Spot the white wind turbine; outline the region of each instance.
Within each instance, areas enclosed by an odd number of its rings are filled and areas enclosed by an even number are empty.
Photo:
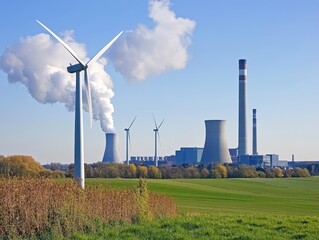
[[[129,165],[129,161],[128,150],[128,144],[130,140],[130,132],[129,132],[131,127],[133,124],[136,118],[136,115],[135,117],[129,126],[129,127],[124,129],[126,132],[126,161],[127,165]]]
[[[35,20],[44,28],[57,40],[63,45],[66,49],[78,62],[78,64],[72,65],[66,68],[69,73],[76,73],[76,89],[75,112],[75,132],[74,155],[74,176],[80,186],[84,189],[84,181],[85,177],[84,170],[84,158],[83,135],[83,121],[82,98],[82,82],[80,78],[80,72],[84,69],[84,82],[86,90],[88,107],[90,116],[90,125],[92,128],[92,107],[90,85],[88,77],[88,68],[91,63],[97,61],[103,54],[117,39],[123,32],[122,31],[116,36],[106,45],[92,58],[85,64],[77,55],[72,48],[53,32],[47,27],[39,21]]]
[[[157,126],[157,123],[154,117],[153,115],[153,117],[155,125],[155,129],[153,129],[153,130],[155,134],[155,154],[154,156],[155,166],[158,167],[157,151],[157,137],[159,137],[159,129],[161,126],[164,120],[163,118],[162,122],[158,125],[160,126]]]

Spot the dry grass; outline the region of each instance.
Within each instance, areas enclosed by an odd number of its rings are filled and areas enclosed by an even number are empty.
[[[0,179],[0,234],[4,239],[27,238],[35,238],[46,232],[53,232],[54,236],[68,236],[77,231],[85,231],[95,229],[98,223],[117,222],[123,221],[128,222],[136,221],[137,217],[144,213],[141,209],[141,203],[145,205],[143,209],[149,209],[151,217],[168,216],[176,215],[176,206],[174,201],[167,197],[154,194],[150,194],[146,202],[135,192],[147,192],[147,186],[140,186],[136,189],[122,189],[120,190],[93,188],[82,191],[72,180],[61,183],[57,183],[51,180],[29,179]]]

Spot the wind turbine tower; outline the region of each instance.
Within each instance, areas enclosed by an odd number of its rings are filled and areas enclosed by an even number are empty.
[[[76,90],[75,97],[76,95],[75,106],[75,124],[74,157],[74,177],[77,181],[80,186],[84,189],[85,185],[84,181],[85,177],[84,172],[84,158],[83,135],[83,120],[82,97],[82,82],[80,78],[80,72],[84,70],[84,82],[86,90],[89,111],[90,117],[90,125],[92,128],[92,107],[90,85],[88,77],[88,68],[90,64],[98,60],[104,53],[118,38],[123,32],[122,31],[116,36],[106,45],[92,58],[85,64],[77,55],[72,48],[46,26],[37,20],[38,23],[51,34],[54,38],[60,42],[73,57],[77,60],[78,64],[72,65],[66,68],[69,73],[76,73]]]
[[[159,137],[159,129],[161,126],[164,120],[164,118],[161,123],[157,126],[157,123],[154,117],[153,115],[153,117],[155,125],[155,129],[153,129],[153,130],[155,134],[155,154],[154,156],[155,166],[158,167],[158,163],[157,150],[157,137]]]
[[[128,146],[130,139],[130,132],[129,132],[131,127],[133,124],[136,118],[136,115],[135,117],[129,126],[129,127],[124,129],[126,133],[126,162],[128,166],[129,164],[129,155],[128,157],[129,153],[128,155],[129,149],[128,151]]]

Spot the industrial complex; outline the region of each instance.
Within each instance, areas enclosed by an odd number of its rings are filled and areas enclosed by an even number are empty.
[[[252,120],[253,124],[252,129],[252,153],[248,153],[247,128],[247,59],[239,59],[239,77],[238,112],[238,148],[229,148],[226,139],[226,120],[219,120],[214,119],[210,120],[205,120],[205,128],[206,130],[205,143],[203,147],[182,147],[178,150],[175,151],[175,155],[159,157],[157,155],[157,149],[156,136],[155,139],[155,152],[154,156],[131,156],[129,160],[127,155],[126,163],[131,163],[139,165],[172,165],[195,164],[200,164],[207,165],[212,163],[243,164],[264,167],[288,167],[288,160],[283,161],[279,159],[279,155],[271,153],[265,154],[259,154],[257,148],[257,109],[252,109]],[[106,134],[106,147],[102,163],[103,162],[114,163],[119,163],[119,160],[117,152],[117,143],[116,136],[113,132]],[[294,160],[292,156],[292,164]]]

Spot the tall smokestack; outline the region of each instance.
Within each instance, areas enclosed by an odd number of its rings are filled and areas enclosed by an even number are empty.
[[[246,88],[247,76],[246,59],[240,59],[239,62],[239,126],[238,131],[239,129],[238,138],[238,154],[239,158],[243,155],[248,155],[247,150],[247,143],[246,122]]]
[[[257,148],[257,122],[256,109],[253,109],[253,143],[252,147],[253,151],[252,154],[254,155],[258,155]]]
[[[224,120],[206,120],[205,123],[206,131],[206,135],[204,148],[201,160],[202,165],[203,164],[207,164],[216,162],[223,163],[232,163],[227,143],[225,135],[226,121]]]
[[[102,162],[109,163],[120,163],[118,155],[117,144],[117,138],[115,133],[107,133],[105,134],[106,138],[106,146]]]

